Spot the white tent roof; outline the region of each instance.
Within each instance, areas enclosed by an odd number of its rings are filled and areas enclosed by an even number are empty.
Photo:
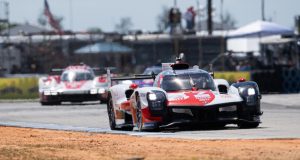
[[[231,38],[248,37],[260,37],[272,35],[278,35],[289,34],[293,34],[293,30],[284,26],[279,25],[275,23],[264,21],[259,20],[239,28],[229,33],[227,37]]]
[[[113,42],[98,42],[98,43],[87,45],[76,50],[75,53],[76,54],[91,54],[108,53],[131,53],[133,50],[130,48],[126,46],[119,43]]]

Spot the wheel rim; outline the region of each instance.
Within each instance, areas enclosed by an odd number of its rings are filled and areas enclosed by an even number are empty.
[[[111,128],[115,128],[115,118],[114,111],[112,103],[112,99],[110,97],[108,104],[108,110],[109,120],[110,126]]]
[[[136,113],[137,117],[137,126],[139,131],[143,130],[142,129],[143,124],[142,121],[142,120],[141,105],[139,99],[137,101],[137,115]]]

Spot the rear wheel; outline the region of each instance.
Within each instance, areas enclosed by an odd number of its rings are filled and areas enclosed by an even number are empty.
[[[61,105],[61,102],[59,101],[55,102],[54,101],[53,105]]]
[[[141,108],[141,104],[139,96],[137,97],[136,108],[137,108],[136,111],[137,125],[138,131],[142,131],[143,129],[142,130],[143,126],[143,120]]]
[[[132,131],[133,129],[133,127],[132,116],[126,113],[125,114],[124,124],[128,125],[127,126],[122,128],[122,130],[128,131]]]
[[[42,105],[44,106],[49,105],[47,106],[52,105],[61,105],[61,102],[57,101],[59,102],[40,102],[41,104]]]
[[[238,122],[238,127],[241,128],[256,128],[260,125],[259,124],[258,122],[250,123],[244,122],[240,122],[239,124]]]
[[[108,96],[107,109],[109,120],[109,122],[111,130],[116,130],[116,124],[115,115],[114,111],[112,98],[111,95]]]
[[[46,105],[51,105],[51,103],[47,102],[41,102],[40,101],[41,105],[45,106]]]
[[[214,124],[212,127],[216,129],[221,129],[225,128],[226,124],[227,123],[216,123],[218,124]]]

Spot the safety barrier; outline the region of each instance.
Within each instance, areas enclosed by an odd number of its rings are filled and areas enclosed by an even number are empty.
[[[240,79],[241,78],[243,78],[247,80],[251,80],[251,73],[249,72],[215,72],[214,74],[215,78],[220,79],[226,79],[229,83],[233,83]]]
[[[283,69],[281,73],[282,79],[283,80],[282,84],[283,92],[286,93],[299,93],[300,91],[300,70],[294,69]]]
[[[226,79],[230,83],[235,83],[238,79],[243,78],[257,82],[261,92],[264,93],[300,93],[300,70],[292,69],[275,69],[273,70],[264,70],[248,72],[215,72],[215,78]],[[0,78],[0,99],[21,99],[34,98],[38,98],[38,77],[24,77],[22,78]]]
[[[282,82],[281,71],[279,70],[273,69],[275,70],[261,70],[253,71],[251,72],[251,76],[252,80],[256,82],[258,84],[259,88],[262,93],[281,93],[282,91]]]
[[[296,69],[292,69],[278,68],[279,69],[267,70],[254,71],[251,73],[251,77],[253,81],[257,82],[260,88],[261,92],[266,93],[299,93],[300,91],[300,70]]]
[[[23,78],[0,78],[0,99],[27,99],[38,98],[38,78],[36,77],[25,77]]]

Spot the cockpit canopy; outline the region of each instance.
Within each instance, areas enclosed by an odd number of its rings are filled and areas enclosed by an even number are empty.
[[[142,73],[145,75],[151,75],[152,73],[157,74],[158,74],[162,71],[162,67],[160,66],[154,66],[146,68],[144,72]]]
[[[203,72],[201,73],[192,73],[173,75],[164,75],[160,83],[160,87],[166,91],[171,91],[188,90],[192,90],[193,87],[198,90],[210,90],[215,91],[216,89],[214,82],[212,78],[209,74],[210,73]]]
[[[62,82],[63,81],[70,82],[77,81],[92,80],[94,79],[94,74],[90,72],[86,71],[66,71],[68,72],[64,72],[61,77]]]

